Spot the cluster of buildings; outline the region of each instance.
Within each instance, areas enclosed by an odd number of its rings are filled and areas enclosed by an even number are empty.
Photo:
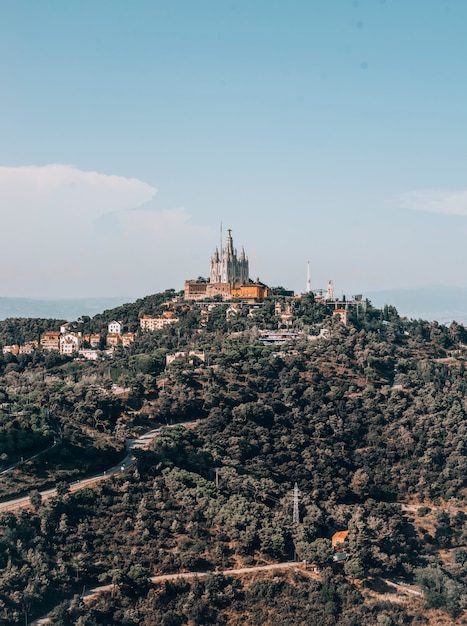
[[[242,246],[240,255],[234,246],[230,228],[226,240],[225,246],[216,247],[211,259],[209,279],[186,280],[184,288],[184,301],[201,301],[216,297],[223,301],[234,300],[241,303],[253,304],[262,302],[269,294],[268,287],[257,279],[254,283],[249,277],[249,261]],[[316,301],[325,303],[345,325],[347,322],[349,310],[354,307],[358,311],[366,305],[361,295],[354,296],[350,299],[335,297],[333,283],[329,281],[326,290],[311,290],[311,283],[308,262],[306,293],[312,293]],[[284,322],[292,317],[292,303],[294,299],[293,292],[289,292],[285,308],[281,309],[283,303],[277,302],[276,307],[276,313]]]
[[[15,355],[26,354],[31,354],[39,348],[46,351],[56,351],[63,355],[78,355],[91,360],[96,360],[103,350],[112,351],[116,346],[128,347],[136,338],[136,332],[124,332],[124,323],[114,320],[108,324],[107,333],[104,338],[101,334],[91,334],[85,335],[80,332],[72,331],[68,323],[62,325],[58,331],[47,331],[42,334],[39,341],[30,341],[22,345],[15,344],[3,346],[3,354],[11,353]],[[167,311],[158,317],[152,317],[148,315],[143,315],[140,320],[140,330],[145,331],[160,330],[166,326],[179,321],[172,311]]]
[[[58,331],[47,331],[42,334],[39,341],[31,341],[21,346],[16,344],[3,346],[3,354],[10,353],[15,355],[24,354],[30,354],[39,348],[46,351],[55,351],[61,354],[70,356],[78,354],[88,359],[97,359],[98,355],[102,348],[107,349],[111,349],[118,345],[127,346],[134,341],[137,333],[123,332],[123,322],[113,321],[108,326],[108,330],[103,346],[103,340],[101,334],[94,334],[84,335],[80,332],[75,332],[71,330],[69,324],[63,324]]]
[[[38,347],[39,343],[36,341],[27,341],[24,345],[20,345],[16,344],[5,346],[3,348],[3,353],[5,354],[10,353],[15,355],[24,354],[32,354]]]

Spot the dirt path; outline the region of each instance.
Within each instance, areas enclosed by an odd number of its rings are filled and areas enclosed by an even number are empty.
[[[211,575],[216,575],[233,576],[247,574],[253,572],[263,571],[280,570],[292,568],[297,569],[303,569],[304,565],[300,562],[283,562],[266,565],[226,570],[203,572],[182,572],[171,574],[166,574],[149,577],[149,581],[154,584],[169,581],[184,579],[202,578]],[[117,585],[109,584],[91,589],[83,595],[84,599],[88,600],[97,596],[99,593],[111,591]],[[318,579],[320,579],[319,574],[312,574]],[[307,572],[310,574],[313,572]]]
[[[416,503],[396,502],[400,506],[402,511],[414,513],[417,513],[420,508],[427,508],[433,510],[442,510],[453,513],[462,512],[467,513],[467,505],[457,502],[456,503],[446,502],[442,504],[424,503]]]
[[[418,588],[405,583],[399,583],[388,580],[389,579],[379,578],[382,582],[391,587],[396,589],[398,593],[405,594],[403,595],[423,596],[423,592]]]
[[[181,572],[173,574],[166,574],[150,577],[149,580],[152,584],[156,584],[164,582],[185,579],[201,578],[214,575],[233,576],[239,576],[255,572],[279,570],[294,569],[304,571],[306,566],[301,562],[282,562],[272,564],[218,571],[202,572]],[[101,593],[109,593],[115,588],[119,587],[113,584],[109,584],[90,589],[81,596],[85,602],[94,599]],[[32,622],[27,626],[42,626],[50,623],[50,617],[44,616]],[[306,569],[306,575],[320,580],[321,578],[319,574]]]

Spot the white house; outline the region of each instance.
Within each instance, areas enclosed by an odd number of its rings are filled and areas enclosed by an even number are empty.
[[[111,334],[116,334],[121,335],[123,331],[123,324],[121,321],[117,321],[113,320],[115,321],[110,322],[108,326],[108,333]]]
[[[66,333],[60,335],[59,345],[60,353],[66,355],[71,355],[76,353],[79,351],[81,342],[81,337],[80,333]]]

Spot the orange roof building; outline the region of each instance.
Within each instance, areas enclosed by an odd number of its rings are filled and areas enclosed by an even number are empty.
[[[251,282],[247,284],[242,284],[232,288],[231,293],[231,297],[235,299],[243,300],[249,302],[262,302],[268,294],[268,290],[266,286],[258,281],[255,283]]]
[[[337,550],[340,544],[343,544],[346,540],[348,536],[349,532],[348,530],[342,530],[344,531],[339,531],[333,534],[331,539],[332,543],[333,550]]]

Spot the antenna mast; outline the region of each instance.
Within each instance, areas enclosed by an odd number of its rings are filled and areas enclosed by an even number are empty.
[[[221,220],[220,227],[220,254],[222,257],[222,245],[223,239],[222,235],[223,235],[222,221]]]
[[[307,264],[307,274],[306,289],[306,293],[311,293],[311,285],[310,266],[310,261],[308,261]]]

